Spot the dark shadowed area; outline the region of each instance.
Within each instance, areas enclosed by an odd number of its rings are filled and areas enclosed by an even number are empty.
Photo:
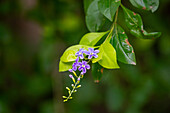
[[[98,84],[94,83],[90,70],[81,82],[82,87],[73,96],[73,100],[63,103],[62,95],[66,95],[67,93],[65,87],[70,86],[71,82],[67,72],[63,73],[59,73],[58,68],[59,60],[65,49],[72,45],[78,44],[81,38],[84,34],[89,32],[85,23],[85,16],[83,6],[83,0],[0,0],[0,113],[170,113],[170,11],[170,0],[160,0],[160,8],[154,13],[149,12],[135,8],[130,4],[128,0],[122,0],[122,4],[131,9],[139,13],[142,17],[145,27],[149,31],[161,31],[163,35],[159,38],[154,40],[143,40],[136,38],[129,34],[128,33],[129,40],[134,49],[136,54],[137,64],[136,66],[128,65],[118,62],[121,68],[118,70],[105,70],[102,79]],[[118,21],[122,26],[128,32],[126,27],[124,24],[123,14],[120,8],[120,11]]]

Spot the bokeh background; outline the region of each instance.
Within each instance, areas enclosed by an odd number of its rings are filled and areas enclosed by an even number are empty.
[[[137,65],[133,66],[120,63],[119,64],[121,68],[118,70],[105,70],[102,78],[99,84],[94,83],[91,72],[87,73],[81,83],[82,87],[73,96],[73,100],[63,103],[62,100],[62,96],[67,94],[65,87],[70,86],[71,82],[68,76],[69,73],[59,73],[58,68],[59,58],[67,47],[77,44],[83,35],[88,32],[85,22],[85,17],[82,0],[0,0],[0,113],[170,113],[170,11],[170,0],[160,0],[160,7],[154,14],[134,8],[127,0],[122,0],[123,4],[129,8],[141,14],[145,27],[149,31],[162,31],[162,36],[155,40],[144,40],[138,39],[129,34],[128,34],[130,42],[133,46],[136,53]],[[128,31],[124,25],[123,16],[120,9],[119,22],[126,31]]]

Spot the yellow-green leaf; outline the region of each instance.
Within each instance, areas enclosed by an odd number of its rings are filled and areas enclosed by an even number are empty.
[[[114,48],[110,43],[106,41],[106,42],[101,45],[99,49],[99,50],[102,54],[102,59],[98,61],[99,64],[105,68],[109,69],[113,69],[120,68],[117,63],[116,52]]]
[[[78,44],[83,45],[94,46],[107,32],[109,31],[105,32],[94,32],[85,34],[80,41],[80,43]]]
[[[72,66],[73,62],[64,62],[60,61],[59,64],[59,72],[62,72],[67,71],[72,68]]]
[[[79,51],[79,49],[83,48],[87,50],[89,50],[87,49],[91,46],[81,45],[75,45],[73,46],[72,46],[65,50],[65,51],[61,57],[60,60],[63,62],[69,62],[76,61],[74,60],[78,57],[74,54],[78,51]]]

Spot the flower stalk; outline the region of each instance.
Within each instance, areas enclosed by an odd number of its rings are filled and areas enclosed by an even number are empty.
[[[77,52],[76,52],[75,56],[76,54],[77,57],[75,61],[72,66],[72,69],[69,69],[69,73],[70,72],[74,74],[72,75],[70,74],[69,76],[72,80],[74,84],[71,84],[72,88],[72,90],[69,89],[71,88],[66,87],[67,91],[68,89],[68,94],[69,94],[67,98],[67,96],[63,96],[64,99],[63,102],[69,101],[67,100],[72,99],[72,94],[78,91],[75,89],[77,89],[81,87],[80,82],[80,78],[81,80],[84,76],[84,75],[87,71],[88,70],[90,69],[90,65],[88,64],[94,56],[94,58],[97,58],[98,57],[97,53],[99,53],[99,50],[94,50],[94,48],[88,48],[88,50],[86,50],[82,48]],[[78,76],[77,77],[76,71],[80,71],[80,75]],[[74,75],[77,79],[76,81],[75,78],[72,76]]]

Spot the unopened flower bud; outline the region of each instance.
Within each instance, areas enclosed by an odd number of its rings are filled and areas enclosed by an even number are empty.
[[[73,72],[73,70],[71,69],[69,69],[69,72]]]
[[[76,80],[79,81],[80,81],[80,77]]]
[[[85,73],[81,72],[81,76],[82,75]]]
[[[80,88],[82,86],[80,85],[79,85],[75,88]]]
[[[72,78],[74,77],[70,74],[69,77]]]

